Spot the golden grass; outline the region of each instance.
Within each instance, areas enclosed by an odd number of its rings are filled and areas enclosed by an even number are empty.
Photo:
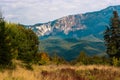
[[[110,66],[96,65],[91,65],[85,66],[83,65],[79,66],[63,65],[58,65],[60,66],[54,65],[45,65],[43,66],[33,65],[33,71],[29,70],[26,70],[28,69],[22,67],[19,65],[18,64],[15,70],[6,70],[2,72],[0,72],[0,80],[52,80],[50,79],[51,77],[56,79],[52,79],[54,80],[61,80],[63,79],[59,79],[59,75],[62,75],[60,76],[64,77],[63,73],[60,71],[64,70],[68,71],[72,69],[72,70],[79,71],[85,71],[89,70],[91,71],[96,69],[97,70],[102,70],[106,71],[107,69],[107,71],[116,72],[120,75],[120,68]],[[68,80],[75,80],[71,77],[67,78],[69,79],[65,79]],[[115,80],[120,80],[120,79],[119,75]],[[41,73],[44,72],[45,72],[46,75],[45,76]],[[48,72],[52,72],[50,74],[50,76],[46,74],[50,73]],[[91,79],[87,79],[85,78],[82,80],[89,80]],[[92,77],[93,79],[90,80],[94,80],[93,74]],[[81,77],[83,73],[80,73]],[[88,78],[91,78],[91,76],[88,76]],[[83,75],[86,76],[86,73]],[[82,79],[78,79],[76,80],[80,80]],[[64,75],[66,73],[65,71]],[[102,74],[101,72],[100,76]],[[71,75],[72,74],[68,75],[71,76]],[[42,78],[45,77],[44,79]],[[68,72],[67,74],[69,74]],[[73,73],[72,75],[74,75]],[[96,76],[98,76],[97,74]],[[103,76],[105,76],[104,74]],[[97,80],[99,80],[98,78]]]

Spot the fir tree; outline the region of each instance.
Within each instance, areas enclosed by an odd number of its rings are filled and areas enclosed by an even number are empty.
[[[120,56],[120,21],[117,11],[113,11],[113,18],[112,16],[111,21],[109,27],[108,26],[104,34],[104,38],[107,49],[106,53],[107,51],[107,53],[110,57],[114,57],[119,58]]]
[[[5,31],[5,22],[3,18],[2,15],[0,16],[0,64],[2,64],[2,65],[7,65],[10,64],[12,60],[12,56],[10,52],[10,45],[12,44],[10,43],[9,36],[6,34],[6,31]],[[1,13],[0,13],[1,14]]]

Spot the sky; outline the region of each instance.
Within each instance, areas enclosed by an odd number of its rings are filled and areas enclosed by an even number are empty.
[[[65,16],[75,14],[79,14],[89,12],[97,11],[105,8],[109,6],[120,5],[120,0],[0,0],[0,9],[2,12],[3,16],[4,16],[6,21],[11,22],[25,24],[29,25],[39,23],[43,23],[51,21]]]

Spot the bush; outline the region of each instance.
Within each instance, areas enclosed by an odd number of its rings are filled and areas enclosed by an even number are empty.
[[[65,59],[61,57],[56,54],[54,54],[51,58],[51,62],[57,65],[62,64],[68,64],[68,63]]]
[[[36,60],[35,58],[36,61],[34,62],[40,65],[43,65],[49,63],[50,59],[47,53],[43,52],[36,54]]]
[[[119,59],[115,57],[113,57],[112,60],[112,65],[115,66],[120,66],[120,59]]]
[[[76,62],[82,65],[85,64],[85,65],[89,64],[89,59],[85,52],[83,51],[81,51],[79,55],[75,61]]]

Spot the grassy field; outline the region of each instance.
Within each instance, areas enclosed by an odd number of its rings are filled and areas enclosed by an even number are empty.
[[[43,66],[33,65],[33,70],[27,70],[24,66],[18,65],[17,65],[15,70],[5,70],[0,72],[0,80],[120,80],[120,68],[116,67],[109,66],[97,65],[91,65],[85,66],[83,65],[79,66],[63,65],[45,65]]]

